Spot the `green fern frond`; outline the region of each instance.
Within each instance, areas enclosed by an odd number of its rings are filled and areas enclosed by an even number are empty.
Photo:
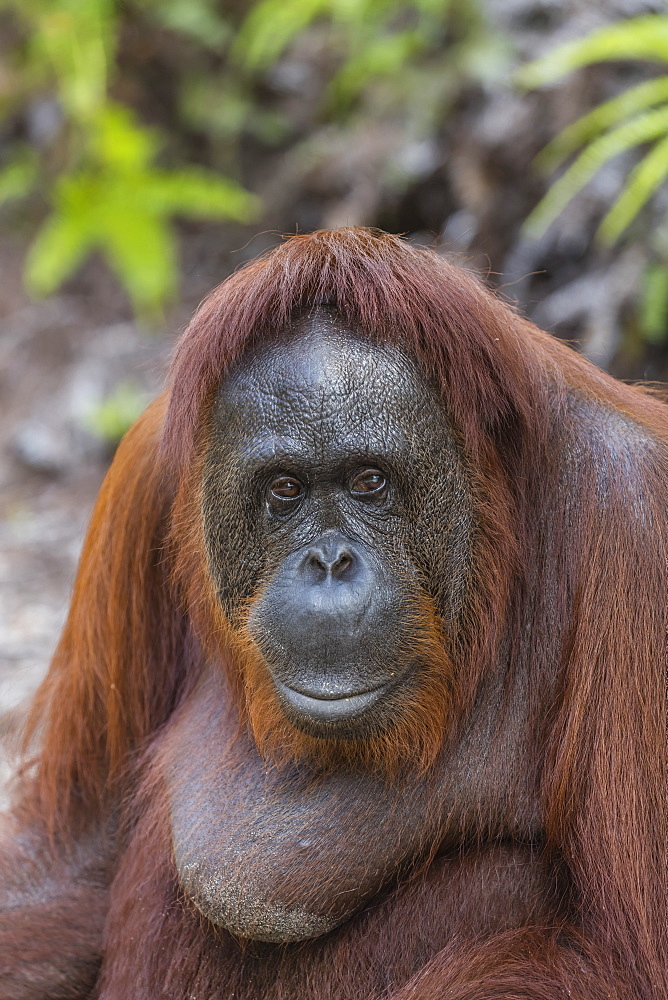
[[[665,343],[668,333],[668,271],[663,263],[653,263],[647,269],[644,276],[642,294],[640,302],[640,326],[645,341],[651,344],[658,345]]]
[[[585,37],[563,45],[539,59],[520,69],[516,75],[516,80],[520,85],[530,89],[549,85],[573,70],[598,62],[614,60],[644,59],[668,63],[668,16],[661,14],[653,14],[618,22],[600,29]]]
[[[545,170],[550,170],[560,165],[569,155],[601,133],[607,130],[633,114],[668,100],[668,75],[663,75],[639,84],[598,106],[564,129],[548,143],[535,159],[536,165]]]
[[[602,221],[598,234],[604,242],[613,243],[628,226],[653,194],[668,176],[668,136],[656,143],[651,150],[635,167],[629,176],[627,183],[622,193]]]
[[[242,25],[232,48],[232,56],[248,70],[258,70],[266,67],[276,60],[296,35],[307,27],[317,17],[328,10],[329,5],[328,0],[261,0],[251,11]]]
[[[99,249],[120,279],[139,316],[157,317],[163,304],[171,298],[177,286],[176,246],[171,220],[174,215],[247,221],[255,215],[260,201],[231,180],[196,166],[169,171],[153,166],[152,160],[159,147],[158,137],[137,125],[129,109],[108,104],[90,136],[90,162],[60,178],[53,191],[53,212],[38,235],[29,254],[25,279],[33,294],[50,294],[70,275],[92,249]]]
[[[239,222],[251,221],[257,215],[260,205],[259,199],[231,180],[206,169],[197,167],[189,167],[174,171],[151,170],[145,194],[145,205],[151,210],[160,214],[172,214],[205,219],[232,219]]]
[[[568,203],[587,183],[602,166],[615,156],[638,145],[663,137],[668,131],[668,106],[642,114],[590,143],[563,175],[557,180],[527,219],[525,225],[528,232],[538,236],[553,222]]]

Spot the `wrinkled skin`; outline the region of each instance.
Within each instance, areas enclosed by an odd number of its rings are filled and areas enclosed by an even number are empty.
[[[454,851],[482,821],[492,829],[480,832],[517,850],[518,863],[530,870],[533,850],[528,842],[537,832],[537,806],[528,777],[515,775],[511,764],[524,752],[518,732],[518,716],[510,714],[508,728],[499,731],[495,714],[502,699],[499,687],[489,687],[460,742],[426,777],[412,774],[398,785],[372,773],[340,771],[314,779],[309,774],[266,767],[248,737],[235,737],[236,728],[218,675],[208,676],[175,721],[163,767],[170,793],[173,853],[184,893],[211,922],[242,938],[284,943],[318,937],[342,924],[373,898],[391,889],[438,850]],[[551,899],[553,876],[542,871],[530,894],[520,879],[499,912],[500,924],[509,912]]]
[[[248,626],[269,666],[283,708],[295,724],[320,735],[371,732],[391,719],[420,664],[401,652],[411,640],[411,602],[424,590],[435,601],[446,626],[454,627],[462,599],[473,523],[462,462],[440,402],[412,361],[395,348],[374,345],[356,338],[335,316],[319,311],[314,318],[304,318],[290,337],[246,360],[222,385],[213,414],[214,431],[206,464],[204,495],[204,528],[209,566],[222,606],[232,620],[253,596]],[[295,499],[274,497],[270,484],[283,480],[300,485],[303,493]],[[356,494],[355,484],[373,488]],[[386,481],[377,489],[379,473]]]

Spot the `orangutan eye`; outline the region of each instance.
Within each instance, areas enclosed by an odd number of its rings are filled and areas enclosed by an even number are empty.
[[[304,490],[302,484],[295,478],[287,476],[281,476],[272,481],[269,488],[269,501],[270,505],[279,506],[283,503],[290,503],[300,500],[304,494]]]
[[[387,481],[384,475],[378,469],[367,469],[362,472],[357,474],[350,483],[350,492],[357,498],[363,499],[368,498],[377,498],[385,492],[387,485]]]

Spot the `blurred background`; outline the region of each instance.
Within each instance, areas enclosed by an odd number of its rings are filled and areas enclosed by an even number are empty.
[[[540,325],[566,339],[619,378],[665,380],[668,374],[668,7],[648,0],[103,0],[0,0],[0,707],[8,730],[17,705],[44,672],[64,617],[83,532],[99,484],[119,438],[161,385],[171,346],[203,295],[239,265],[276,244],[282,234],[344,224],[375,225],[454,257],[514,300]]]

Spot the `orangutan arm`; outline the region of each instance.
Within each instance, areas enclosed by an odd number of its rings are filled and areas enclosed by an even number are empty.
[[[55,849],[44,833],[33,829],[14,835],[11,829],[2,831],[0,838],[0,1000],[82,1000],[90,995],[96,980],[100,962],[102,934],[108,903],[108,860],[104,838],[89,836],[65,850]]]

